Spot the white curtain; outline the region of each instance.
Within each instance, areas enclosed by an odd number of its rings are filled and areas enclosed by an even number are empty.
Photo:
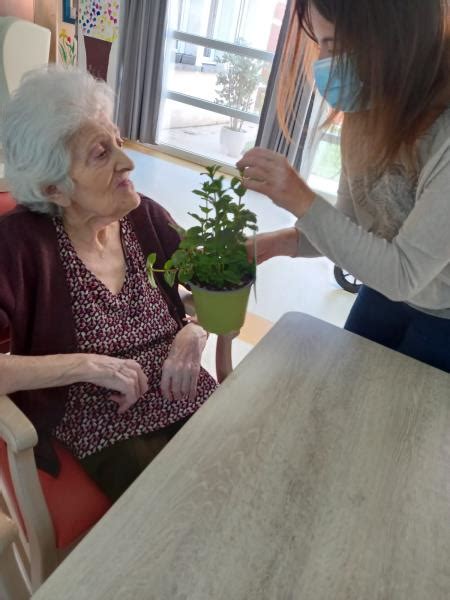
[[[116,114],[117,122],[124,137],[148,143],[155,143],[163,79],[165,37],[168,11],[168,0],[122,0],[123,6],[121,14],[120,41],[116,89],[118,98],[116,106]]]
[[[281,59],[288,32],[290,14],[293,7],[293,0],[288,1],[279,37],[260,120],[259,130],[256,141],[256,145],[279,152],[288,158],[289,162],[301,173],[303,177],[307,178],[310,169],[314,143],[310,136],[313,128],[309,125],[318,122],[320,102],[314,102],[314,95],[306,76],[306,72],[299,72],[292,105],[292,109],[288,119],[288,128],[291,140],[285,137],[278,123],[276,105],[277,90],[279,81]]]

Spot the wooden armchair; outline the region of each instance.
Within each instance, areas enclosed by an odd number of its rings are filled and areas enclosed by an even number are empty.
[[[29,587],[34,592],[109,508],[111,504],[108,499],[88,476],[76,460],[62,445],[55,441],[54,446],[61,463],[60,475],[55,478],[36,468],[33,450],[38,440],[37,432],[31,422],[7,396],[0,396],[0,506],[19,526],[19,537],[16,546]],[[219,380],[223,380],[231,369],[231,337],[219,337],[216,348],[216,360]]]
[[[15,543],[29,587],[34,592],[73,548],[110,507],[111,503],[88,476],[76,460],[62,445],[55,441],[54,445],[61,464],[61,473],[56,479],[36,467],[33,450],[38,440],[37,432],[31,422],[7,396],[1,396],[0,401],[0,509],[9,514],[18,525],[19,536]],[[219,336],[216,347],[216,367],[219,383],[232,370],[231,355],[232,338]],[[15,202],[9,194],[3,192],[0,196],[0,214],[14,208]],[[191,294],[182,288],[182,297],[187,314],[193,315],[193,304]],[[9,331],[0,331],[0,352],[7,352],[9,348]]]
[[[61,471],[59,477],[55,478],[36,468],[33,449],[38,439],[35,428],[27,418],[7,396],[1,396],[0,401],[0,488],[3,509],[19,526],[19,540],[16,545],[28,584],[34,592],[92,526],[101,518],[111,505],[108,499],[90,479],[76,460],[62,445],[55,443],[55,448],[61,463]]]
[[[0,575],[0,597],[3,600],[29,600],[31,593],[25,583],[13,551],[13,544],[18,540],[18,528],[13,521],[0,512],[0,560],[1,564]]]

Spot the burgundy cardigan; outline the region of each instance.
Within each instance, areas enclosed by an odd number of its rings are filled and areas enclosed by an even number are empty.
[[[9,325],[11,333],[11,354],[32,356],[77,352],[76,335],[70,295],[59,253],[55,229],[49,216],[32,212],[22,207],[18,208],[0,218],[0,330]],[[56,476],[59,472],[59,463],[50,441],[51,432],[63,417],[68,390],[68,385],[63,387],[14,392],[10,396],[31,421],[37,429],[39,441],[35,449],[35,456],[38,467]],[[179,245],[179,235],[168,224],[173,221],[168,212],[151,199],[141,196],[141,204],[128,215],[145,256],[156,251],[157,258],[156,267],[161,267]],[[172,315],[181,326],[185,312],[176,286],[171,289],[157,273],[157,282]]]

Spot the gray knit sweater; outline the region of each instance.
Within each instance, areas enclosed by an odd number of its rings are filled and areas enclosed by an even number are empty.
[[[435,122],[419,143],[419,162],[420,170],[418,178],[411,179],[400,166],[395,165],[374,181],[368,176],[354,176],[343,169],[336,208],[317,195],[309,211],[295,224],[300,231],[298,256],[327,256],[336,264],[346,269],[367,285],[393,300],[406,302],[415,308],[445,318],[450,318],[450,107]]]

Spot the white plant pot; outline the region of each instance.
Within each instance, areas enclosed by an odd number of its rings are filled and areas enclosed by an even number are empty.
[[[244,148],[247,138],[247,132],[243,130],[244,131],[236,131],[231,129],[227,126],[222,126],[220,133],[220,142],[223,149],[227,155],[235,158],[240,157]]]

